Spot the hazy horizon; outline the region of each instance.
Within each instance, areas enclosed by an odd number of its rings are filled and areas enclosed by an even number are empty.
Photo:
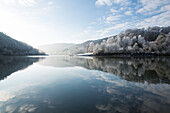
[[[72,1],[60,0],[0,0],[0,9],[1,16],[0,21],[0,32],[3,32],[15,39],[25,42],[35,47],[46,44],[61,43],[81,43],[85,41],[90,40],[99,39],[108,36],[114,35],[128,28],[138,28],[152,26],[170,26],[170,4],[169,0],[115,0],[92,0],[84,1],[76,0]]]

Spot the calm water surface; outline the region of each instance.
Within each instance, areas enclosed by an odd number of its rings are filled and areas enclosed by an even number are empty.
[[[170,58],[133,58],[129,59],[111,58],[105,58],[101,57],[97,58],[89,57],[78,57],[56,56],[50,56],[46,57],[0,57],[0,113],[160,113],[168,113],[170,110]]]

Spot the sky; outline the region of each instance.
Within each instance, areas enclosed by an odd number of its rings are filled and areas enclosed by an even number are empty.
[[[170,0],[0,0],[0,32],[3,32],[15,39],[21,41],[25,42],[35,47],[45,44],[60,43],[81,43],[85,41],[103,38],[109,36],[115,35],[124,30],[130,28],[130,29],[137,28],[146,28],[149,26],[170,26]]]

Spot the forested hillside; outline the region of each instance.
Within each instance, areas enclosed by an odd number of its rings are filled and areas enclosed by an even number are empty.
[[[118,35],[109,37],[107,40],[103,40],[101,43],[97,43],[91,42],[86,49],[87,51],[85,52],[93,52],[94,55],[114,54],[125,53],[135,54],[136,53],[146,54],[153,53],[151,54],[165,55],[170,54],[170,26],[168,27],[148,27],[147,29],[141,28],[143,29],[128,29],[123,32],[119,33]]]
[[[45,54],[44,52],[40,51],[37,49],[36,49],[29,45],[23,42],[18,41],[14,39],[9,36],[8,36],[5,34],[1,32],[0,33],[0,55],[12,55],[10,56],[17,55],[41,55]]]

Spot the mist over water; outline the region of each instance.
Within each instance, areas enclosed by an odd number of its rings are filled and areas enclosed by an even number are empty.
[[[170,106],[170,59],[169,57],[147,58],[128,58],[120,59],[122,58],[99,57],[80,57],[58,56],[49,56],[47,57],[0,57],[0,112],[5,113],[25,113],[29,112],[34,113],[56,113],[60,112],[67,113],[115,113],[120,112],[124,113],[143,112],[165,113],[170,110],[169,106]]]

